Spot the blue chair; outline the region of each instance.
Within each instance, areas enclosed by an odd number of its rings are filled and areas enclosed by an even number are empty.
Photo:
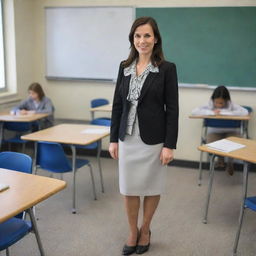
[[[3,143],[8,143],[9,149],[10,151],[10,144],[13,143],[17,143],[22,145],[22,152],[26,151],[25,150],[25,146],[28,141],[24,140],[23,141],[20,137],[26,133],[32,132],[34,130],[38,130],[38,126],[37,122],[4,122],[3,129],[6,130],[10,131],[15,132],[15,136],[7,139],[3,139]]]
[[[233,250],[233,256],[236,256],[237,252],[237,250],[240,234],[242,226],[243,219],[244,215],[244,211],[245,209],[249,209],[253,211],[256,211],[256,196],[252,197],[249,197],[245,198],[244,205],[244,206],[240,213],[239,220],[238,231],[237,229],[236,237]]]
[[[8,169],[16,171],[18,171],[31,174],[32,172],[32,161],[31,157],[25,154],[16,152],[1,152],[0,155],[0,168]]]
[[[209,127],[218,128],[241,128],[241,135],[242,135],[247,138],[249,138],[248,131],[248,121],[233,120],[215,119],[207,119],[207,118],[203,120],[203,126],[201,132],[201,145],[204,144],[206,144],[207,130]],[[203,151],[201,151],[200,153],[199,172],[198,183],[199,187],[201,185],[202,175],[202,169],[203,155]],[[249,114],[252,112],[252,108],[248,106],[242,106],[248,110]]]
[[[244,138],[245,136],[248,140],[249,138],[248,125],[249,121],[248,120],[243,122],[244,128],[243,126],[244,134]],[[252,107],[248,106],[242,106],[247,109],[249,114],[252,114],[253,110]]]
[[[99,107],[105,105],[109,104],[109,101],[106,99],[102,98],[99,98],[91,100],[90,104],[91,106],[91,108]],[[96,119],[94,117],[94,111],[91,111],[91,118],[92,120]],[[99,119],[110,120],[110,118],[106,117],[98,117],[100,118],[96,118]]]
[[[39,249],[42,256],[44,255],[44,253],[38,232],[36,226],[32,224],[35,220],[34,221],[34,216],[31,216],[32,212],[29,212],[30,217],[31,221],[28,221],[22,218],[23,213],[11,218],[4,222],[0,224],[0,251],[6,250],[6,255],[9,256],[9,247],[16,243],[16,242],[20,240],[26,235],[32,231],[34,231],[37,239]],[[21,153],[13,152],[2,152],[0,155],[0,168],[3,168],[26,173],[32,173],[32,159],[27,155]]]
[[[94,178],[93,174],[92,167],[89,161],[84,159],[76,159],[75,162],[75,170],[73,170],[72,165],[72,159],[67,158],[64,151],[62,146],[58,143],[44,142],[38,142],[37,144],[37,148],[36,167],[39,167],[50,172],[57,173],[62,173],[73,172],[73,213],[75,213],[75,200],[76,202],[75,191],[76,186],[75,182],[76,174],[76,170],[86,165],[89,167],[90,171],[91,178],[94,198],[95,200],[97,199],[96,194]]]
[[[104,193],[104,184],[102,171],[100,158],[101,150],[101,141],[98,141],[85,146],[76,145],[76,148],[82,149],[97,150],[97,154],[96,159],[97,157],[98,166],[100,177],[102,193]],[[111,120],[105,119],[93,119],[90,123],[90,124],[102,126],[106,126],[110,127],[111,125]]]
[[[32,172],[32,161],[31,157],[25,154],[20,153],[16,152],[7,152],[9,151],[0,153],[0,168],[2,168],[31,174]],[[24,214],[25,213],[21,213],[15,216],[18,218],[26,217],[24,215]]]

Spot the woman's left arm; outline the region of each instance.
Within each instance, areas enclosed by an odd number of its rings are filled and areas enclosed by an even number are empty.
[[[179,114],[178,97],[178,83],[177,76],[176,67],[174,63],[168,63],[168,67],[165,73],[165,91],[164,96],[166,115],[166,123],[164,147],[163,148],[160,155],[160,160],[162,165],[166,165],[173,160],[174,156],[173,149],[176,149],[176,146],[178,134],[178,118]]]
[[[165,72],[165,91],[164,96],[166,116],[166,123],[164,147],[163,148],[160,155],[160,160],[163,165],[165,165],[172,161],[174,157],[173,149],[176,149],[177,138],[178,134],[178,118],[179,114],[178,97],[178,85],[176,67],[174,63],[168,63],[168,66]]]
[[[179,115],[178,96],[178,85],[176,68],[175,64],[171,63],[167,63],[169,64],[165,75],[165,91],[164,98],[165,96],[166,119],[166,123],[164,147],[166,147],[170,149],[176,149],[176,146],[178,134],[178,119]]]
[[[41,108],[40,106],[40,108],[36,110],[36,113],[48,113],[52,114],[54,111],[54,107],[50,99],[49,98],[45,98],[43,99],[44,101],[44,105],[43,103]]]

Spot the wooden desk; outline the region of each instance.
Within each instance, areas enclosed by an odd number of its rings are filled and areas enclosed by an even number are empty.
[[[244,161],[243,176],[243,192],[242,207],[243,207],[247,192],[248,174],[248,164],[251,163],[256,163],[256,141],[243,138],[233,137],[228,137],[227,139],[232,141],[235,142],[245,145],[245,147],[228,153],[223,152],[211,149],[205,145],[200,146],[197,148],[201,151],[206,152],[211,154],[210,167],[210,176],[208,188],[208,192],[205,206],[205,210],[203,222],[207,224],[207,218],[210,198],[213,180],[214,172],[214,159],[216,156],[220,156],[227,157]]]
[[[7,112],[2,112],[4,113],[0,113],[0,148],[1,150],[1,146],[3,137],[3,126],[4,122],[33,122],[44,118],[50,115],[48,114],[50,113],[39,113],[24,115],[11,115]]]
[[[209,181],[207,197],[205,207],[205,211],[204,216],[203,223],[207,223],[208,210],[213,180],[214,172],[214,159],[217,155],[219,156],[228,157],[244,161],[243,176],[242,200],[241,202],[239,222],[239,228],[241,228],[242,219],[245,200],[247,196],[248,176],[248,167],[249,163],[256,163],[256,140],[250,140],[242,138],[233,137],[229,137],[226,139],[245,145],[245,147],[237,150],[226,153],[208,148],[206,145],[200,146],[197,148],[203,152],[207,152],[211,154],[210,169],[210,177]],[[239,236],[239,231],[236,235],[235,242],[233,248],[233,255],[236,255]]]
[[[39,113],[24,115],[11,115],[7,113],[0,113],[0,122],[31,122],[39,120],[44,118],[48,116],[50,115],[47,113]]]
[[[213,119],[228,120],[241,121],[240,133],[244,138],[244,136],[248,138],[248,122],[251,118],[251,114],[244,116],[224,115],[190,115],[189,118],[194,119],[203,119],[201,120],[208,119]],[[199,165],[199,170],[198,183],[199,187],[201,185],[202,177],[202,168],[203,156],[202,152],[204,151],[201,151]],[[202,125],[201,134],[201,144],[204,139],[202,138],[206,138],[207,132],[207,128],[205,128],[204,123],[203,121]]]
[[[0,203],[1,207],[0,216],[0,223],[3,222],[19,213],[28,209],[51,196],[66,187],[66,182],[59,180],[46,177],[29,174],[0,168],[0,179],[1,183],[8,184],[10,188],[0,193]]]
[[[41,255],[44,255],[44,252],[39,234],[32,207],[42,201],[53,195],[66,187],[66,182],[59,180],[46,177],[38,176],[0,168],[0,179],[1,183],[7,184],[11,187],[4,191],[0,192],[0,203],[1,207],[0,214],[0,223],[5,221],[13,217],[19,213],[23,211],[27,211],[31,219],[32,225],[34,231],[38,242]]]
[[[243,121],[243,120],[247,121],[251,119],[251,115],[242,116],[226,115],[190,115],[189,118],[194,119],[215,119],[232,120],[238,120]]]
[[[97,141],[101,144],[101,140],[110,134],[110,130],[103,126],[90,125],[72,124],[61,124],[43,130],[26,135],[20,137],[25,140],[36,141],[34,142],[41,141],[54,142],[58,143],[71,145],[72,153],[72,162],[73,184],[73,205],[72,212],[76,214],[76,195],[75,197],[76,189],[76,175],[75,177],[76,171],[75,161],[76,157],[76,145],[87,145]],[[96,132],[88,134],[82,133],[86,129],[95,129]],[[97,129],[103,129],[106,131],[103,133],[97,134]],[[37,153],[36,151],[37,147],[35,145],[35,157]]]
[[[112,110],[112,104],[105,104],[107,105],[98,106],[100,107],[90,108],[91,116],[92,114],[92,119],[94,119],[94,112],[111,112]]]

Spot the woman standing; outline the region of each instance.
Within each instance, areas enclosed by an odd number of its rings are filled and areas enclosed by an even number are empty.
[[[143,254],[149,249],[151,232],[150,227],[151,221],[160,199],[160,195],[163,194],[167,168],[166,165],[173,160],[173,151],[176,147],[178,128],[178,94],[177,77],[175,64],[165,61],[163,54],[161,37],[155,20],[150,17],[142,17],[135,20],[131,28],[129,39],[131,46],[130,53],[127,60],[121,62],[117,80],[113,103],[111,133],[109,151],[113,159],[119,159],[119,179],[120,193],[124,195],[124,199],[129,223],[130,233],[127,241],[122,251],[123,255],[129,255],[135,252],[138,254]],[[140,196],[144,196],[143,205],[143,221],[139,229],[138,227],[138,217],[140,205]]]

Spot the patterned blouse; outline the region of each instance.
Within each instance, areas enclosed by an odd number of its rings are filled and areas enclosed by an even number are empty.
[[[127,98],[127,99],[130,103],[130,108],[128,116],[127,126],[126,133],[130,135],[132,135],[135,122],[137,113],[138,98],[139,98],[143,85],[149,73],[149,72],[158,73],[159,71],[158,67],[156,67],[151,63],[149,63],[145,70],[138,76],[136,74],[136,61],[134,61],[130,66],[124,69],[124,76],[128,76],[131,75],[131,78],[129,86],[129,92]]]

